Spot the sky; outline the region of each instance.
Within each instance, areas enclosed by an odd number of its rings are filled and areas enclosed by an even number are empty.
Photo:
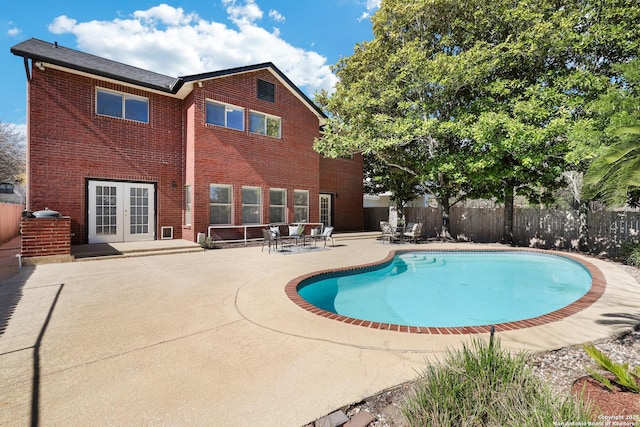
[[[0,0],[0,76],[2,80],[0,99],[0,121],[15,126],[16,131],[24,131],[26,124],[26,77],[22,58],[10,53],[11,47],[27,39],[35,38],[96,55],[173,77],[195,74],[266,62],[272,62],[312,99],[315,92],[321,89],[331,91],[337,79],[330,69],[342,57],[352,56],[355,44],[373,39],[370,17],[379,8],[380,0],[178,0],[108,0],[98,1],[76,0],[35,0],[27,2],[15,0]]]

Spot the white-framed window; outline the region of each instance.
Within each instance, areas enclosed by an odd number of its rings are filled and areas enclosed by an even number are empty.
[[[281,138],[281,118],[276,116],[269,115],[251,110],[249,120],[250,132],[277,138]]]
[[[206,123],[242,131],[244,130],[244,108],[232,105],[209,100],[206,101]]]
[[[242,224],[261,224],[261,187],[249,187],[247,186],[242,188]]]
[[[148,98],[137,96],[105,89],[96,88],[96,114],[99,115],[119,118],[144,123],[149,123],[149,102]]]
[[[210,184],[210,225],[232,225],[233,187],[229,185]]]
[[[309,218],[309,192],[306,190],[294,190],[294,222],[308,222]]]
[[[185,193],[184,198],[185,196],[185,211],[184,224],[187,225],[191,225],[192,219],[192,192],[191,185],[185,185],[184,189]]]
[[[269,203],[270,217],[269,221],[272,223],[286,223],[286,189],[270,189],[270,198]]]

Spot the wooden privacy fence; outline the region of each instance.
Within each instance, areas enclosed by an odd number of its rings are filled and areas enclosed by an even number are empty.
[[[0,203],[0,244],[6,242],[19,235],[19,225],[22,213],[25,208],[24,205]]]
[[[622,244],[626,242],[640,242],[640,211],[588,211],[581,221],[578,210],[557,210],[516,208],[514,212],[513,239],[516,246],[578,251],[582,250],[592,254],[614,258],[618,257]],[[502,208],[467,208],[453,207],[450,212],[449,220],[452,237],[457,240],[484,243],[500,242],[503,236],[504,212]],[[423,222],[423,237],[428,238],[436,237],[442,228],[441,208],[404,208],[406,222]],[[365,226],[368,231],[379,230],[379,222],[388,219],[388,208],[365,208]]]

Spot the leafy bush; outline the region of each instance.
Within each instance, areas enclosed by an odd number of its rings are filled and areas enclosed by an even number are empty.
[[[201,237],[198,243],[205,249],[214,249],[217,247],[216,246],[213,240],[209,237],[205,237],[203,238]]]
[[[637,267],[640,267],[640,242],[623,242],[619,252],[619,256],[626,264]]]
[[[401,409],[411,426],[538,426],[564,422],[590,422],[590,408],[569,395],[565,397],[554,395],[549,386],[536,376],[526,364],[526,356],[523,352],[514,356],[500,347],[500,343],[492,334],[488,343],[474,339],[470,346],[464,345],[462,351],[449,351],[446,360],[438,365],[428,365],[424,370],[412,394]]]
[[[616,363],[612,361],[609,357],[600,351],[592,344],[589,344],[583,346],[588,355],[603,369],[615,375],[613,382],[623,389],[636,393],[640,393],[640,384],[636,379],[640,379],[640,366],[636,366],[634,370],[629,369],[629,365]],[[585,368],[590,375],[610,390],[614,389],[610,379],[598,372],[588,368]]]

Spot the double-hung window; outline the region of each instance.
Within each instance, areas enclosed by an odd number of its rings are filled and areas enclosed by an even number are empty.
[[[269,205],[270,216],[269,221],[272,223],[286,223],[286,189],[270,189],[270,207]]]
[[[281,138],[281,118],[279,117],[253,111],[250,111],[250,132],[277,138]]]
[[[210,225],[232,225],[232,218],[233,188],[229,185],[224,185],[210,184]]]
[[[242,224],[261,224],[261,189],[258,187],[242,187]]]
[[[98,88],[96,95],[96,113],[99,115],[114,117],[144,123],[149,123],[149,102],[147,98],[132,95]]]
[[[242,131],[244,130],[244,108],[213,101],[207,101],[206,106],[206,123]]]
[[[294,190],[294,222],[308,222],[309,214],[309,192],[305,190]]]

